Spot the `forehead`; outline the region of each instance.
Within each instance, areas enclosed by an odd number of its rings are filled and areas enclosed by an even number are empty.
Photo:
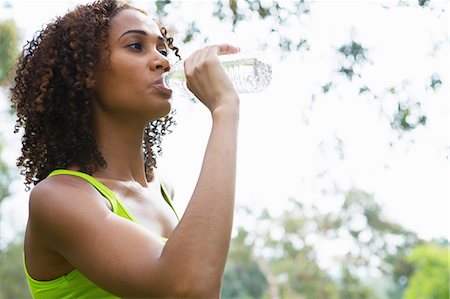
[[[161,35],[159,28],[152,18],[139,11],[132,9],[127,9],[120,11],[117,15],[112,18],[111,22],[110,35],[112,38],[117,37],[128,30],[133,29],[137,29],[146,31],[150,34]]]

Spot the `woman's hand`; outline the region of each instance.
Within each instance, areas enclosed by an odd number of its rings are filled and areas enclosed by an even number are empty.
[[[232,54],[240,52],[238,48],[228,44],[220,44],[206,47],[196,51],[184,61],[184,65],[187,81],[187,86],[206,107],[213,113],[220,108],[224,107],[235,108],[239,103],[239,97],[218,56],[226,54]]]

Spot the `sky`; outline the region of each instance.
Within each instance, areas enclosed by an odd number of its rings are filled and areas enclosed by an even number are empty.
[[[257,209],[266,208],[275,215],[282,213],[290,196],[308,204],[314,204],[324,211],[337,210],[343,196],[333,194],[334,185],[341,190],[360,189],[372,194],[389,219],[397,222],[427,239],[449,236],[449,114],[449,9],[447,1],[435,1],[436,5],[444,10],[441,14],[414,7],[383,8],[376,1],[318,1],[311,4],[311,14],[297,27],[295,21],[286,34],[302,34],[309,40],[311,51],[295,53],[282,60],[276,52],[257,52],[273,65],[273,78],[270,87],[260,94],[241,95],[241,102],[236,203]],[[206,108],[181,98],[174,98],[174,106],[177,112],[178,126],[163,142],[163,155],[159,160],[159,168],[175,187],[175,205],[181,212],[186,207],[199,171],[211,124]],[[375,92],[382,93],[387,86],[404,87],[397,97],[404,100],[417,99],[428,116],[427,124],[398,140],[383,112],[393,112],[396,108],[395,99],[386,93],[380,104],[367,96],[357,94],[354,87],[337,78],[333,71],[338,66],[334,48],[350,40],[349,32],[369,49],[369,59],[375,63],[364,66],[362,80]],[[211,36],[210,42],[230,42],[247,51],[256,50],[258,41],[271,36],[259,36],[251,25],[243,25],[234,32],[224,29],[218,21],[209,18],[211,1],[185,1],[181,9],[170,11],[167,19],[187,23],[191,20],[197,20],[205,35]],[[0,14],[0,19],[13,17],[22,31],[22,44],[54,17],[85,1],[17,1],[9,1],[14,7]],[[0,240],[10,238],[14,231],[23,230],[27,219],[27,193],[23,192],[22,177],[11,184],[13,196],[0,207],[5,221],[0,229]],[[13,120],[3,116],[0,129],[8,145],[1,157],[12,166],[20,148],[20,137],[12,134]],[[440,74],[444,84],[435,92],[425,89],[429,75],[435,72]],[[334,79],[337,83],[332,92],[325,95],[318,93],[321,84]],[[184,57],[203,45],[203,41],[196,41],[190,45],[180,47]],[[1,101],[2,112],[8,105],[4,92]],[[338,140],[342,141],[343,158],[334,149],[340,145]],[[318,96],[312,107],[310,99],[311,94],[317,92]],[[441,46],[437,51],[433,49],[433,41],[441,41]],[[393,5],[394,1],[383,1],[386,6]],[[145,8],[145,2],[139,1],[136,5]],[[245,219],[234,219],[239,224],[245,223]]]

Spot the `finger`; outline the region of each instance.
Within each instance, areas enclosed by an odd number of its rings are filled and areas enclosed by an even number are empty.
[[[239,52],[240,50],[240,48],[229,44],[218,44],[211,47],[211,49],[218,55],[234,54]]]

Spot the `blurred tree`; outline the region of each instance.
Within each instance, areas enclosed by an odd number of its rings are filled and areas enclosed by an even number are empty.
[[[262,298],[268,287],[267,279],[266,278],[260,269],[253,255],[251,247],[244,243],[248,233],[241,228],[238,232],[237,236],[233,239],[229,253],[229,257],[224,275],[224,282],[222,290],[222,298]]]
[[[18,41],[19,39],[18,30],[13,20],[8,20],[0,22],[0,88],[7,87],[9,76],[12,72],[15,61],[18,54]],[[9,195],[8,187],[10,183],[10,174],[6,164],[0,160],[0,202]],[[0,153],[2,152],[3,146],[3,138],[0,134]],[[4,117],[2,114],[1,118],[3,122]],[[0,113],[4,113],[1,110]]]
[[[9,168],[8,167],[5,162],[0,159],[0,206],[5,198],[10,195],[9,189],[9,185],[11,181],[11,177]],[[0,155],[3,150],[4,145],[1,134],[0,137]],[[0,212],[0,226],[2,217]]]
[[[8,243],[4,249],[2,245],[0,248],[0,295],[0,299],[13,299],[18,298],[25,299],[31,297],[25,277],[23,269],[23,264],[22,260],[23,254],[23,244],[21,236],[18,239]]]
[[[16,58],[18,54],[18,46],[17,48],[19,38],[18,30],[13,20],[8,20],[0,22],[0,85],[5,86],[13,67]]]
[[[224,287],[227,292],[232,289],[227,295],[238,297],[250,295],[251,285],[243,277],[256,277],[262,287],[257,291],[265,290],[265,296],[271,298],[313,298],[342,299],[385,298],[395,292],[401,296],[404,290],[402,279],[407,282],[410,274],[404,272],[401,279],[396,280],[395,271],[400,272],[398,268],[406,254],[422,241],[417,236],[384,216],[381,208],[370,194],[354,188],[343,194],[342,208],[333,212],[321,212],[316,206],[308,207],[295,199],[290,200],[290,207],[279,216],[273,218],[267,210],[263,210],[257,218],[256,226],[250,230],[239,227],[237,237],[232,240],[232,253],[229,260]],[[347,253],[334,255],[332,265],[320,266],[323,253],[323,244],[334,244],[343,244],[349,249]],[[371,285],[368,279],[374,271],[393,281],[394,289],[375,289],[378,285]],[[264,274],[265,280],[253,273]],[[257,217],[249,211],[250,217]],[[236,255],[236,248],[242,250]],[[253,267],[259,266],[259,271]]]
[[[22,249],[23,243],[22,238],[22,234],[18,233],[16,239],[4,245],[4,239],[0,235],[0,299],[19,298],[31,298],[29,294],[28,287],[23,270],[22,261]],[[18,30],[13,20],[7,20],[0,23],[0,93],[2,94],[1,101],[5,100],[2,95],[7,93],[7,86],[18,52],[17,47],[19,38],[18,34]],[[11,172],[6,163],[0,159],[0,207],[10,193],[9,187],[12,180]],[[4,139],[0,131],[0,158],[4,147]],[[7,116],[7,111],[0,111],[2,123]],[[0,211],[0,227],[5,223]],[[2,106],[6,103],[1,103]]]
[[[4,92],[3,88],[7,86],[9,77],[12,71],[18,52],[18,41],[19,39],[18,30],[13,20],[8,20],[0,22],[0,89],[1,87],[0,94]],[[5,162],[0,159],[0,206],[3,200],[9,195],[9,185],[11,181],[11,177],[10,172]],[[0,158],[4,145],[4,139],[0,131]],[[5,117],[4,115],[1,115],[1,122],[3,122]],[[4,114],[7,111],[0,111],[0,114]],[[1,224],[1,213],[0,215],[0,226]],[[4,100],[2,95],[1,100]]]
[[[361,279],[356,275],[351,272],[351,266],[347,265],[347,266],[342,267],[342,275],[340,283],[340,298],[352,299],[369,298],[375,298],[374,291],[368,286],[361,283]]]
[[[306,213],[305,205],[293,199],[290,200],[294,206],[279,217],[273,218],[268,211],[263,211],[259,218],[259,223],[263,225],[258,229],[255,242],[258,242],[256,238],[261,238],[260,244],[264,244],[261,250],[262,254],[262,258],[265,258],[270,269],[279,280],[279,285],[280,293],[282,298],[314,298],[318,299],[333,298],[339,298],[338,293],[338,287],[326,270],[322,269],[319,265],[319,259],[318,252],[315,247],[314,241],[318,236],[318,232],[317,227],[310,215]]]
[[[384,218],[381,208],[370,195],[360,190],[351,190],[346,195],[340,213],[321,213],[318,209],[312,208],[311,215],[305,213],[305,207],[295,200],[294,208],[279,217],[272,218],[266,210],[260,215],[255,230],[246,230],[241,227],[236,238],[232,242],[232,250],[240,249],[229,256],[229,266],[225,275],[224,296],[245,297],[249,296],[251,287],[244,277],[250,277],[255,265],[254,260],[265,277],[264,287],[269,298],[376,298],[376,292],[361,279],[361,269],[366,274],[371,270],[376,269],[393,281],[393,289],[387,289],[382,297],[395,293],[401,298],[411,273],[411,265],[404,260],[411,248],[421,242],[415,234]],[[212,11],[212,15],[234,31],[242,24],[249,22],[256,28],[267,28],[257,33],[265,37],[258,48],[276,47],[279,51],[282,58],[293,52],[307,52],[311,50],[309,43],[302,33],[303,26],[297,26],[292,24],[304,25],[310,16],[311,2],[304,1],[218,0]],[[408,85],[408,80],[404,80],[400,86],[387,86],[382,92],[377,92],[364,81],[364,66],[369,63],[377,63],[370,60],[370,50],[350,32],[350,38],[347,42],[335,47],[336,59],[341,65],[334,70],[336,77],[321,84],[321,92],[325,94],[331,92],[338,93],[337,87],[343,83],[342,78],[361,95],[368,96],[378,103],[393,131],[401,136],[427,123],[427,117],[422,110],[420,100],[399,97]],[[331,240],[347,240],[352,250],[339,259],[341,270],[339,275],[331,275],[319,266],[319,254],[313,243],[305,241],[320,238]],[[194,20],[181,32],[177,32],[180,28],[171,28],[185,44],[196,40],[208,40]],[[156,1],[156,13],[162,23],[173,5],[180,5],[170,1]],[[433,92],[438,90],[442,83],[441,74],[433,73],[424,85]],[[415,2],[399,0],[397,6],[417,6],[432,10],[429,1],[420,0]],[[383,111],[383,103],[380,99],[397,102],[397,110],[387,112]],[[298,27],[298,34],[289,36],[288,29],[293,26]],[[396,8],[392,4],[385,9]],[[274,39],[278,41],[275,45],[271,43]],[[312,103],[317,95],[312,95]],[[270,24],[265,27],[257,25]],[[340,156],[344,157],[343,151]]]
[[[258,28],[258,34],[265,37],[258,46],[259,50],[269,49],[277,49],[282,59],[293,53],[307,52],[311,50],[309,42],[304,33],[313,9],[313,2],[301,0],[297,1],[229,0],[229,1],[217,0],[211,11],[211,16],[219,20],[232,31],[237,30],[239,26],[245,26],[251,23],[252,27]],[[387,112],[383,110],[383,99],[390,96],[385,91],[375,92],[373,88],[365,83],[363,66],[368,63],[374,63],[370,58],[370,49],[364,46],[355,36],[354,29],[349,32],[349,41],[337,47],[330,45],[336,53],[336,59],[341,65],[334,70],[336,75],[333,79],[322,83],[322,93],[327,93],[339,86],[343,86],[340,77],[344,76],[348,81],[349,87],[357,90],[359,94],[364,94],[375,100],[380,106],[394,132],[401,137],[419,127],[426,125],[427,118],[420,104],[420,100],[414,99],[403,100],[399,97],[392,99],[398,103],[397,110]],[[204,35],[194,19],[182,30],[177,27],[171,28],[183,43],[191,43],[194,39],[208,41],[209,37]],[[150,10],[154,11],[162,24],[169,15],[168,11],[173,7],[181,7],[179,1],[159,0],[150,5]],[[437,9],[427,0],[407,1],[399,0],[387,6],[382,3],[378,4],[386,9],[394,9],[400,6],[418,7],[426,10],[430,13]],[[424,82],[425,87],[436,91],[442,83],[441,74],[431,73],[429,82]],[[404,89],[390,89],[393,95],[398,95]],[[440,41],[433,41],[435,50],[441,48]],[[313,94],[310,98],[313,106],[317,95]],[[294,35],[291,31],[292,27],[299,28]],[[354,82],[355,77],[361,79]]]
[[[425,244],[415,247],[412,252],[407,258],[407,262],[412,266],[412,273],[405,291],[405,299],[414,299],[418,298],[429,299],[445,299],[449,298],[449,286],[450,282],[449,265],[449,251],[448,246],[439,246],[436,244],[430,243],[432,244]]]

